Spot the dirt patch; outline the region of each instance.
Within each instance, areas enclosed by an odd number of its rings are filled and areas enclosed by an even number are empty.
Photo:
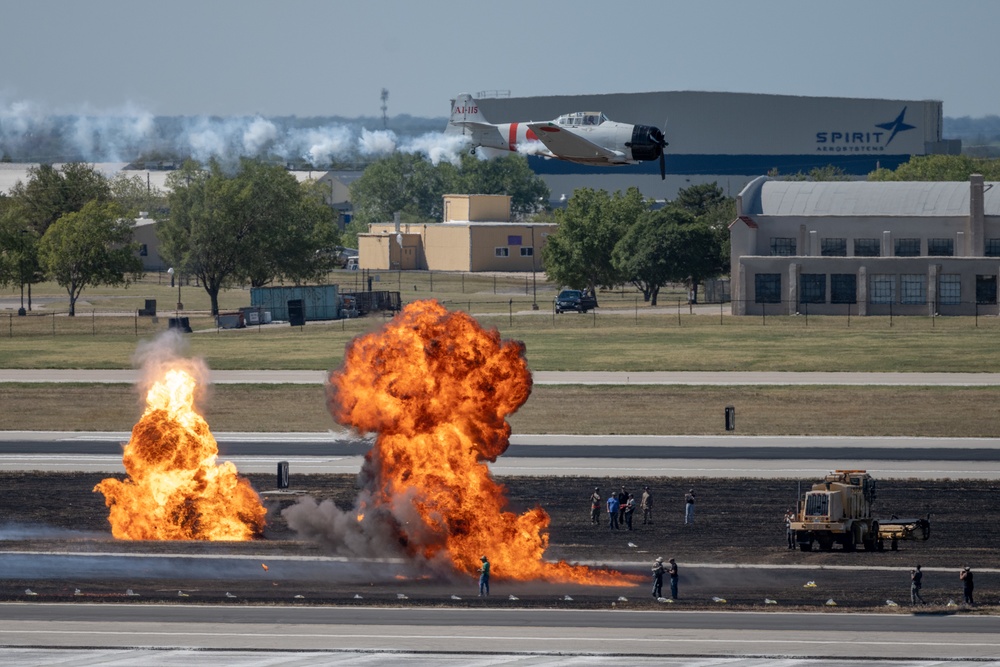
[[[655,556],[674,557],[682,566],[682,594],[676,605],[687,607],[761,607],[765,598],[777,599],[784,610],[790,605],[822,608],[832,598],[839,608],[886,608],[886,600],[909,601],[908,569],[918,562],[926,569],[924,596],[944,611],[948,600],[962,601],[957,571],[967,564],[977,571],[977,599],[995,604],[1000,596],[1000,575],[981,570],[1000,569],[1000,523],[995,520],[998,484],[984,480],[880,481],[879,516],[931,516],[931,538],[925,542],[902,542],[899,551],[845,553],[841,551],[803,553],[787,549],[782,518],[785,508],[793,506],[800,483],[804,490],[816,480],[543,478],[503,477],[514,513],[539,505],[551,516],[547,558],[589,563],[610,563],[621,570],[646,576]],[[317,545],[298,540],[281,519],[280,510],[295,501],[296,495],[263,495],[269,511],[265,539],[249,543],[125,542],[112,539],[102,495],[90,491],[105,473],[0,473],[0,505],[4,510],[0,534],[0,552],[109,552],[161,554],[238,555],[256,558],[325,555]],[[230,578],[216,573],[203,578],[137,577],[128,584],[141,593],[134,601],[180,601],[398,604],[400,590],[408,596],[406,604],[477,604],[474,581],[429,579],[391,583],[324,581],[322,577],[296,580],[294,573],[280,580]],[[491,606],[511,604],[522,606],[563,604],[562,595],[570,594],[574,604],[605,606],[622,594],[631,606],[655,606],[646,585],[595,590],[556,584],[505,584],[500,576],[494,586],[502,595],[490,599]],[[0,578],[0,599],[25,599],[28,587],[45,599],[122,599],[124,584],[112,576],[97,579],[71,574],[51,579]],[[633,531],[609,531],[604,511],[597,526],[590,522],[589,497],[596,485],[604,497],[623,483],[636,494],[647,484],[655,496],[653,523],[645,526],[637,512]],[[292,475],[290,489],[349,508],[357,494],[353,475]],[[697,510],[694,525],[683,524],[683,496],[691,486],[697,491]],[[247,475],[258,492],[273,492],[276,479],[271,475]],[[794,565],[804,569],[770,569],[775,565]],[[736,564],[742,568],[717,568],[713,564]],[[811,580],[818,582],[816,588],[803,587]],[[839,570],[844,565],[862,569]]]

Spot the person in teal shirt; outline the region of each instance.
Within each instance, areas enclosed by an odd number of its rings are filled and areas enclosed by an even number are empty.
[[[489,596],[490,563],[484,554],[481,558],[482,564],[479,571],[480,573],[479,586],[480,590],[479,595],[480,597]]]

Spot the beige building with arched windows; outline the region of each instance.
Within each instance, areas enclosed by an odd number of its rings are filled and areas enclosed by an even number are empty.
[[[837,182],[779,181],[760,176],[747,185],[737,197],[737,218],[730,226],[731,250],[732,312],[736,315],[784,314],[897,315],[955,315],[998,314],[998,277],[1000,273],[1000,189],[973,174],[969,182]]]

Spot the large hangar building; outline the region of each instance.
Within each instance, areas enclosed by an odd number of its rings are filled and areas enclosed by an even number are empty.
[[[585,187],[614,191],[636,186],[647,198],[673,199],[679,189],[702,183],[717,182],[728,196],[736,196],[750,180],[775,170],[784,176],[832,165],[859,179],[878,167],[893,168],[917,155],[960,153],[961,141],[942,139],[943,105],[941,101],[808,97],[739,93],[677,91],[513,98],[480,94],[477,98],[483,114],[492,123],[552,120],[563,114],[578,111],[600,111],[615,121],[664,127],[667,141],[666,180],[661,180],[656,161],[624,166],[595,167],[533,156],[528,158],[533,170],[547,182],[554,201],[570,197],[575,189]]]

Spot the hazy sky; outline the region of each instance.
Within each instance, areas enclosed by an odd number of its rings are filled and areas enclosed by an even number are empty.
[[[502,89],[516,96],[686,90],[943,100],[947,117],[1000,114],[1000,89],[995,72],[1000,2],[989,0],[686,0],[598,0],[339,0],[0,0],[0,119],[14,107],[30,105],[38,112],[120,112],[127,108],[168,115],[380,115],[380,90],[389,89],[388,115],[446,116],[455,93]]]

